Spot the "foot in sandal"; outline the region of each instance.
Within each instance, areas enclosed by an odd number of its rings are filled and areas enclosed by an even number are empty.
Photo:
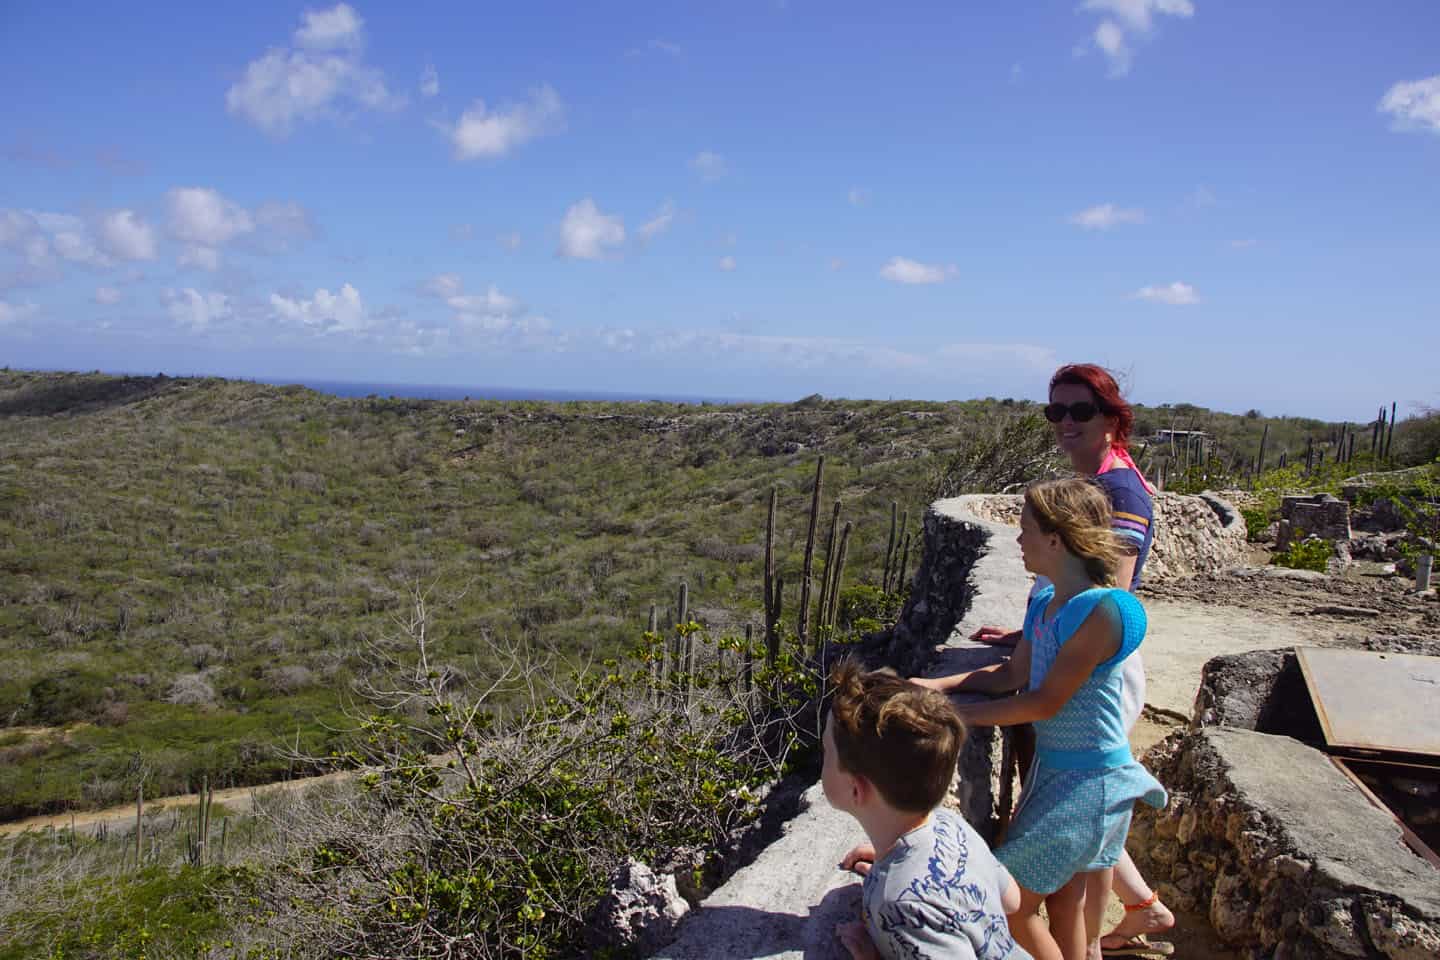
[[[1167,943],[1146,940],[1147,935],[1164,932],[1174,926],[1174,916],[1153,891],[1150,896],[1138,904],[1124,904],[1125,915],[1119,924],[1111,931],[1101,938],[1102,951],[1107,956],[1136,956],[1147,957],[1168,956],[1173,950],[1173,946]]]
[[[1101,945],[1101,957],[1114,958],[1144,958],[1144,960],[1162,960],[1171,956],[1174,951],[1173,944],[1166,941],[1151,941],[1142,933],[1122,939],[1114,935],[1108,935],[1102,939],[1102,944],[1109,940],[1112,945]]]

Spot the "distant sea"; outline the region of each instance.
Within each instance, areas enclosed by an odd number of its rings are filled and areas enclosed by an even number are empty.
[[[599,391],[573,391],[531,388],[413,384],[255,378],[260,382],[282,385],[296,384],[337,397],[364,397],[371,396],[445,400],[474,399],[478,400],[566,402],[573,401],[630,402],[658,401],[685,404],[732,404],[756,402],[739,398],[708,397],[659,393],[611,393]]]

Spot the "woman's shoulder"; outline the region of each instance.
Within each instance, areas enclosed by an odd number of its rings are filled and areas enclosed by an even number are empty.
[[[1111,502],[1113,510],[1137,514],[1147,519],[1151,517],[1153,512],[1152,498],[1139,475],[1127,467],[1120,467],[1095,475],[1095,481],[1104,491]]]

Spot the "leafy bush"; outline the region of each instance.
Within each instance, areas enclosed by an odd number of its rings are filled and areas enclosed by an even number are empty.
[[[1270,512],[1261,508],[1242,508],[1240,512],[1246,525],[1247,539],[1251,542],[1259,542],[1267,539],[1272,521]]]
[[[573,671],[529,660],[519,648],[492,648],[485,674],[470,676],[473,698],[447,686],[434,658],[443,641],[432,636],[423,596],[401,635],[377,644],[374,654],[388,665],[385,679],[370,690],[379,712],[363,722],[355,748],[335,760],[363,767],[360,795],[288,824],[290,856],[275,864],[264,899],[265,931],[301,956],[439,954],[463,941],[467,957],[551,957],[576,955],[586,917],[607,890],[608,877],[630,856],[662,866],[680,850],[711,849],[732,828],[757,814],[759,790],[794,758],[798,714],[810,708],[809,742],[813,743],[817,678],[788,654],[755,674],[755,692],[745,693],[738,672],[672,670],[660,679],[655,668],[666,640],[648,633],[630,657],[605,662],[603,672]],[[693,622],[679,631],[701,645],[707,641]],[[703,871],[704,863],[686,859],[678,865]],[[501,721],[494,702],[512,703]]]
[[[1001,492],[1016,485],[1060,473],[1061,467],[1052,429],[1040,414],[1032,411],[1003,415],[992,421],[984,421],[968,425],[958,450],[931,474],[929,486],[933,498],[953,497],[961,494]]]
[[[1334,549],[1330,542],[1319,538],[1310,538],[1291,542],[1286,549],[1275,554],[1271,561],[1276,565],[1296,569],[1327,572],[1329,560],[1334,556]]]

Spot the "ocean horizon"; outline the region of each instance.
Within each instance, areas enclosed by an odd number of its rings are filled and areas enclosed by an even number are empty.
[[[486,386],[463,386],[439,384],[420,384],[340,381],[306,378],[247,377],[242,379],[279,386],[298,385],[334,396],[350,398],[374,396],[440,400],[465,400],[574,402],[581,401],[618,402],[661,402],[693,405],[712,404],[728,405],[764,402],[752,399],[671,394],[662,392],[639,393]]]

